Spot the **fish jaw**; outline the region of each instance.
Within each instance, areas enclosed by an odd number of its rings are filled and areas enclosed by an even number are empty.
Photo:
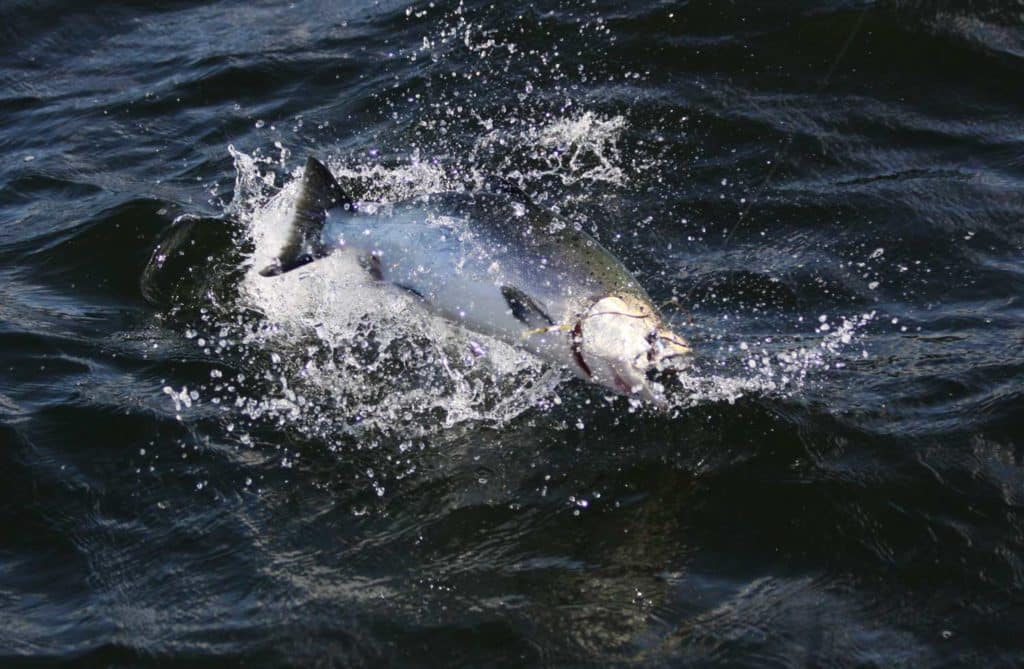
[[[692,354],[692,349],[686,340],[679,335],[661,324],[654,332],[651,338],[651,348],[648,355],[652,367],[659,371],[663,371],[672,369],[676,370],[689,365]]]
[[[687,342],[663,324],[655,309],[647,300],[633,295],[605,297],[595,302],[577,323],[572,335],[575,359],[586,377],[623,395],[637,396],[658,406],[666,406],[663,386],[653,378],[656,373],[669,369],[678,369],[686,364],[692,352]]]

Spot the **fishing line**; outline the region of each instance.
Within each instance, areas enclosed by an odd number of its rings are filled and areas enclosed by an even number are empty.
[[[615,311],[605,311],[592,314],[588,313],[579,317],[574,324],[556,324],[528,330],[522,333],[522,338],[526,339],[531,336],[542,334],[557,332],[571,332],[576,326],[576,325],[591,318],[607,315],[615,315],[638,319],[645,319],[650,318],[653,314],[633,314]]]
[[[791,130],[787,135],[786,140],[773,159],[771,168],[763,181],[758,188],[754,196],[749,200],[738,216],[737,222],[728,232],[723,241],[723,245],[727,243],[733,232],[740,226],[754,204],[755,200],[761,195],[774,178],[781,162],[786,156],[793,143],[794,134]],[[821,94],[828,85],[839,64],[849,49],[863,24],[867,14],[866,8],[860,12],[857,20],[837,54],[825,76],[818,85],[815,93]]]
[[[792,146],[795,132],[789,131],[782,145],[775,154],[772,160],[770,169],[764,179],[742,208],[735,223],[726,233],[723,239],[722,249],[726,248],[733,234],[745,221],[754,205],[759,201],[764,192],[776,176],[780,165]],[[816,87],[815,94],[821,94],[829,84],[838,67],[862,28],[871,5],[866,5],[859,13],[856,20],[844,42],[840,47],[828,70]],[[694,283],[683,295],[683,299],[687,299],[698,284]],[[675,297],[666,302],[679,304],[679,300]]]

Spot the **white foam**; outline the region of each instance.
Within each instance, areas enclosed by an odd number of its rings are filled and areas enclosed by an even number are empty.
[[[288,424],[295,429],[329,438],[341,432],[386,432],[420,436],[467,421],[502,424],[552,395],[563,374],[547,369],[529,354],[486,337],[470,333],[431,314],[415,297],[372,281],[355,259],[346,254],[336,254],[275,278],[261,277],[257,269],[269,264],[284,241],[301,174],[295,172],[279,191],[273,192],[274,179],[264,173],[273,169],[271,162],[232,149],[237,173],[235,199],[228,209],[245,224],[255,245],[250,268],[242,281],[240,309],[253,309],[264,316],[259,326],[238,338],[242,355],[264,369],[263,376],[275,389],[261,397],[238,396],[230,401],[250,419]],[[340,176],[373,179],[376,196],[391,202],[444,189],[449,179],[436,167],[413,160],[395,169],[376,164],[348,166],[333,162],[330,169]]]
[[[207,354],[238,353],[256,371],[264,389],[256,398],[242,381],[214,383],[197,391],[169,393],[177,411],[191,409],[191,403],[209,401],[259,422],[270,422],[333,442],[340,434],[389,434],[403,438],[423,437],[465,422],[501,425],[531,408],[562,404],[559,387],[570,375],[562,370],[552,370],[524,351],[462,329],[429,313],[416,298],[373,282],[353,258],[339,253],[273,279],[260,276],[257,270],[270,262],[284,241],[301,174],[296,170],[277,188],[278,161],[231,149],[236,168],[236,192],[228,211],[243,222],[255,245],[248,272],[242,281],[239,311],[254,310],[263,315],[258,324],[209,312],[203,335],[192,338]],[[840,366],[850,350],[860,351],[860,334],[875,314],[847,317],[807,318],[815,330],[804,343],[788,345],[781,340],[731,337],[716,350],[698,350],[705,363],[681,372],[671,398],[673,408],[682,409],[710,402],[733,402],[745,396],[795,396],[817,374]],[[413,158],[394,168],[377,163],[347,165],[334,160],[330,166],[337,175],[373,180],[375,196],[389,202],[448,188],[461,181],[445,168]],[[557,120],[520,136],[536,143],[563,141],[590,145],[594,151],[605,151],[612,136],[621,131],[623,121],[584,116]],[[574,169],[571,158],[565,166],[552,165],[551,169],[566,175]]]

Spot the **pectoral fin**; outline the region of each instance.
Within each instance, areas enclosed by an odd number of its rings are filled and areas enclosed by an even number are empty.
[[[289,237],[274,262],[260,271],[262,276],[277,276],[327,255],[329,251],[322,242],[321,237],[328,210],[338,206],[351,205],[352,201],[339,185],[328,169],[314,157],[309,157],[304,170],[300,193],[295,205],[295,211],[290,226]]]
[[[555,325],[550,317],[533,299],[517,288],[510,286],[502,286],[500,290],[514,317],[528,327],[533,328],[538,328]]]

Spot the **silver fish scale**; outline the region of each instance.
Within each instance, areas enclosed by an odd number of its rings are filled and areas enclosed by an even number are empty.
[[[602,296],[629,293],[647,297],[623,265],[592,237],[567,225],[551,213],[501,194],[485,193],[449,193],[423,197],[391,205],[363,205],[354,212],[334,209],[323,232],[325,245],[345,248],[365,258],[372,258],[373,267],[379,269],[381,279],[417,293],[442,314],[484,331],[521,331],[525,324],[514,319],[501,288],[508,285],[530,297],[556,323],[569,322]]]

